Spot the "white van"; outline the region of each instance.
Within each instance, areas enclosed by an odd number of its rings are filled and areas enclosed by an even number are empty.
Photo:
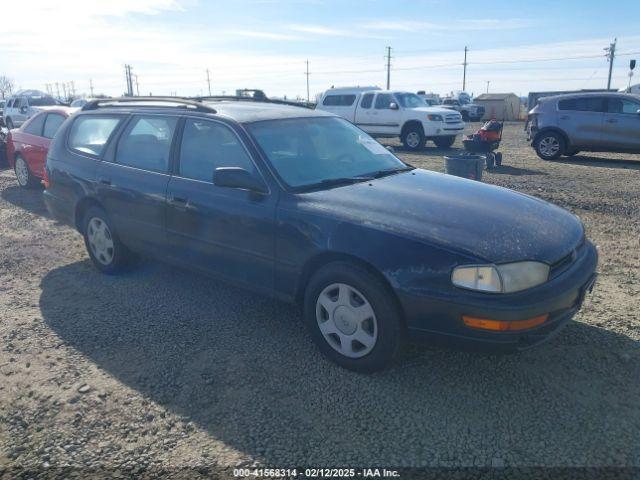
[[[461,134],[465,126],[460,113],[440,107],[430,107],[416,94],[403,91],[387,91],[374,87],[356,87],[352,88],[333,88],[324,92],[315,108],[336,114],[352,122],[374,137],[399,137],[408,150],[418,150],[424,147],[426,141],[431,140],[440,148],[449,148],[454,142],[457,134]]]

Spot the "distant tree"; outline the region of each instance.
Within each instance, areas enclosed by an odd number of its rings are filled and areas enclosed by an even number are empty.
[[[4,100],[4,97],[5,99],[7,92],[10,96],[15,88],[15,84],[13,80],[6,76],[2,75],[0,77],[0,94]]]

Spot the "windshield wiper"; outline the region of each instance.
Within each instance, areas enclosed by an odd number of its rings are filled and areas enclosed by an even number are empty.
[[[305,185],[302,187],[306,190],[312,189],[320,187],[327,187],[332,186],[347,185],[367,181],[375,179],[374,177],[368,175],[366,176],[342,177],[325,179],[313,184]]]
[[[380,178],[385,176],[412,170],[416,167],[409,166],[404,167],[400,167],[380,170],[367,174],[374,178]]]

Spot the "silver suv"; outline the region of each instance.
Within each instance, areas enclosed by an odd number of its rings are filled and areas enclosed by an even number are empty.
[[[561,95],[541,98],[538,103],[529,113],[526,126],[528,138],[539,157],[545,160],[554,160],[561,156],[572,156],[581,151],[640,153],[640,95],[612,93],[589,93]]]

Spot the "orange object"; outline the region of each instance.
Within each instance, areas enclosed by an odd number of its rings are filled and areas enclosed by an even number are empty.
[[[462,317],[466,326],[473,328],[496,331],[517,331],[532,328],[545,322],[548,318],[549,314],[546,314],[524,320],[508,321],[502,321],[489,319],[485,319],[467,316]]]

